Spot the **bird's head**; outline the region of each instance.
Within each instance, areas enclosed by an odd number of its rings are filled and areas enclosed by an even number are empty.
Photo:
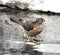
[[[45,20],[42,18],[37,18],[36,21],[38,24],[42,24]]]
[[[24,20],[20,18],[19,21],[23,21]]]

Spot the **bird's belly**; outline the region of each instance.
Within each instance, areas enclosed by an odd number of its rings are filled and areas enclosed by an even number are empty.
[[[41,32],[43,30],[39,27],[35,27],[33,30],[27,31],[25,32],[30,36],[35,36]]]
[[[30,36],[35,36],[41,32],[39,31],[37,32],[25,32]]]

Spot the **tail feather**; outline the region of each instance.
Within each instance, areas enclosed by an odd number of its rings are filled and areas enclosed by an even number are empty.
[[[11,21],[20,25],[23,25],[22,21],[24,21],[22,19],[16,20],[14,18],[10,18]]]
[[[18,24],[20,23],[16,20],[13,19],[15,18],[10,18],[10,22],[11,21],[15,23],[19,23]]]

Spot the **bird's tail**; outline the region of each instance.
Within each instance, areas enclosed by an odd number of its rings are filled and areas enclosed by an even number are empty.
[[[13,18],[9,18],[11,19],[9,20],[13,22],[21,25],[23,20],[21,19],[17,20]]]
[[[13,19],[15,18],[10,18],[10,22],[11,21],[15,23],[18,23],[17,20]]]

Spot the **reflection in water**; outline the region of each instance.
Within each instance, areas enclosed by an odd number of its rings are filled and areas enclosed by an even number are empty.
[[[32,45],[30,45],[26,44],[26,46],[25,44],[22,51],[21,51],[17,49],[12,49],[6,50],[4,51],[4,55],[42,55],[42,53],[41,52],[33,51]]]
[[[28,53],[28,55],[42,55],[42,53],[35,51],[33,51],[33,49],[32,45],[25,44],[27,45],[24,46],[24,50],[20,53]]]

